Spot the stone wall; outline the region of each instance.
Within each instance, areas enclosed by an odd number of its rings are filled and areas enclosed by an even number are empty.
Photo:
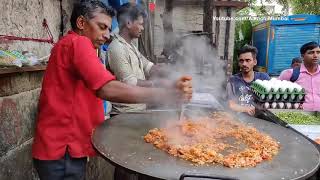
[[[72,6],[74,0],[13,0],[9,1],[2,1],[0,4],[0,35],[8,35],[22,37],[45,39],[48,39],[49,37],[42,25],[43,19],[46,19],[50,30],[51,30],[55,42],[57,41],[61,32],[61,19],[63,19],[63,28],[64,34],[70,27],[69,22]],[[28,51],[32,52],[41,57],[45,56],[49,54],[52,47],[52,45],[48,43],[43,43],[27,41],[0,41],[0,48],[3,49],[15,50]],[[62,12],[61,9],[61,4],[62,6]]]
[[[43,71],[35,72],[28,72],[9,74],[0,78],[0,133],[0,178],[5,180],[10,179],[32,179],[36,176],[32,168],[31,150],[31,146],[36,114],[41,82],[42,81]]]
[[[3,69],[0,68],[0,180],[35,180],[39,178],[32,166],[31,148],[33,137],[36,116],[38,107],[37,107],[44,70],[25,72],[21,69],[14,73],[5,74]],[[47,39],[48,36],[42,26],[42,22],[44,18],[46,19],[55,41],[56,42],[61,34],[65,34],[70,28],[69,20],[74,0],[2,0],[0,4],[0,35],[6,35]],[[53,46],[48,43],[13,41],[0,41],[0,49],[6,49],[32,52],[39,57],[43,57],[49,55]],[[88,164],[87,179],[92,180],[112,179],[113,167],[102,158],[101,157],[91,158]],[[61,33],[61,18],[63,27],[63,33]]]

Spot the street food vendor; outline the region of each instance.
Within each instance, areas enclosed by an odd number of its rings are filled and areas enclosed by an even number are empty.
[[[253,94],[251,93],[250,86],[252,82],[258,79],[263,80],[271,80],[268,74],[260,72],[255,72],[254,67],[257,63],[256,57],[258,52],[257,48],[249,45],[246,45],[240,49],[238,53],[238,59],[241,72],[230,77],[229,81],[227,85],[228,103],[230,109],[237,112],[242,112],[247,113],[252,116],[255,115],[255,107],[253,104]]]
[[[102,98],[116,102],[131,103],[167,102],[188,101],[192,95],[191,77],[185,76],[180,78],[172,88],[163,89],[157,88],[147,88],[128,85],[115,80],[114,76],[104,68],[96,54],[96,49],[107,41],[109,37],[112,16],[114,15],[114,11],[99,1],[82,1],[75,4],[72,12],[71,19],[72,31],[69,32],[56,43],[52,50],[49,62],[44,76],[39,103],[39,110],[37,118],[35,134],[32,149],[33,162],[41,180],[57,180],[68,179],[76,180],[85,179],[87,158],[89,156],[94,156],[96,153],[91,143],[91,136],[94,128],[103,122],[104,118],[102,102]]]
[[[109,46],[108,53],[108,66],[111,72],[115,75],[116,79],[127,84],[143,87],[165,87],[170,84],[170,81],[163,79],[151,79],[157,77],[163,77],[166,72],[166,68],[159,64],[155,64],[150,61],[144,56],[139,52],[138,48],[134,45],[133,40],[137,40],[141,35],[144,28],[144,19],[146,15],[144,9],[139,6],[135,4],[129,3],[124,3],[117,11],[117,18],[119,26],[119,34],[115,34],[113,40]],[[113,112],[117,113],[126,112],[138,111],[142,111],[146,110],[146,104],[134,104],[112,103]]]

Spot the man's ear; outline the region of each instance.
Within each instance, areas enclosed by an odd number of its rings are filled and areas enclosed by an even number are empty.
[[[126,24],[127,28],[129,28],[130,29],[132,25],[132,22],[129,20],[127,20]]]
[[[255,67],[257,64],[257,60],[258,59],[254,58],[254,63]]]
[[[81,15],[81,16],[78,17],[76,21],[77,28],[80,30],[83,30],[85,26],[86,21],[85,17]]]

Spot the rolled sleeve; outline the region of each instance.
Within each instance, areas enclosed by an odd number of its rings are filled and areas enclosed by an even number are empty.
[[[153,67],[154,64],[151,62],[150,61],[144,69],[144,73],[145,71],[146,76],[150,76],[150,72],[152,67]]]
[[[138,79],[133,75],[130,76],[122,80],[122,82],[127,83],[125,84],[135,85],[136,86],[138,82]]]
[[[110,48],[108,52],[109,66],[112,72],[113,72],[117,79],[118,80],[128,84],[135,85],[137,84],[138,79],[134,74],[132,70],[131,66],[129,62],[130,57],[128,57],[129,55],[125,52],[123,48]]]
[[[145,58],[142,54],[141,57],[142,55],[142,61],[144,72],[146,76],[150,76],[150,71],[152,67],[152,66],[155,64]]]
[[[73,41],[74,50],[73,59],[72,57],[73,63],[73,65],[76,71],[89,89],[93,90],[97,90],[101,88],[102,86],[110,81],[114,80],[115,78],[110,72],[106,70],[103,64],[101,63],[91,42],[88,38],[84,37],[79,37]]]

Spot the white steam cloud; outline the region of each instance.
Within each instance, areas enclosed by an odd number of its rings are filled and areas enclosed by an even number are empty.
[[[179,56],[174,56],[175,65],[170,67],[171,71],[171,78],[176,78],[182,75],[191,75],[193,78],[193,83],[195,91],[201,92],[205,92],[210,93],[219,98],[224,97],[225,93],[226,73],[224,68],[225,66],[225,62],[219,59],[215,48],[210,44],[209,39],[205,36],[197,36],[193,35],[183,37],[179,46],[175,50]]]

